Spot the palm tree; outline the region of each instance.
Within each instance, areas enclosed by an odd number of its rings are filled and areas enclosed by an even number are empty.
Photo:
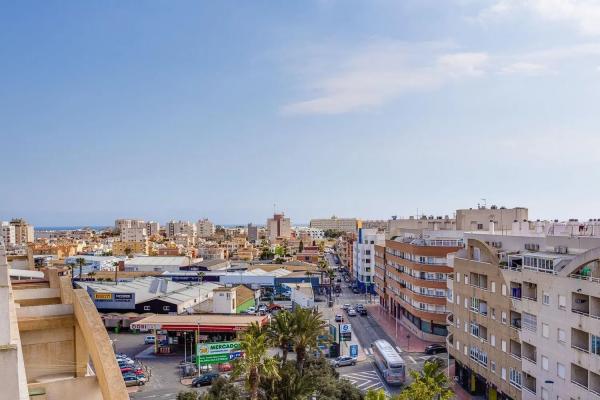
[[[301,308],[297,307],[292,314],[292,327],[294,348],[296,353],[296,365],[300,374],[303,374],[304,365],[306,360],[307,350],[313,349],[317,348],[319,337],[325,334],[327,325],[323,319],[321,313],[315,310]]]
[[[273,378],[278,379],[278,364],[276,360],[268,355],[269,340],[266,330],[256,323],[254,321],[241,340],[241,349],[244,353],[244,357],[235,361],[233,376],[245,375],[245,380],[246,386],[250,392],[250,400],[258,400],[258,390],[262,379],[269,378]]]
[[[118,274],[119,262],[113,262],[112,265],[114,266],[115,278],[114,277],[116,286],[118,283]]]
[[[88,276],[92,278],[96,275],[96,272],[94,271],[92,271],[88,273]]]
[[[289,350],[289,346],[292,342],[294,338],[294,332],[292,324],[292,316],[290,312],[284,309],[272,318],[268,331],[271,343],[282,350],[282,364],[285,364],[287,360]]]
[[[78,264],[79,268],[79,278],[81,281],[82,275],[82,268],[84,264],[85,266],[85,259],[81,257],[80,257],[76,259],[76,263]]]
[[[411,370],[410,372],[413,382],[395,399],[400,400],[448,400],[452,398],[454,394],[450,388],[448,378],[444,372],[441,360],[432,361],[434,362],[429,361],[424,364],[422,371]]]

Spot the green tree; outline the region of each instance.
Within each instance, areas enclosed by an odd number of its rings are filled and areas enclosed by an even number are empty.
[[[76,262],[79,267],[79,279],[83,278],[82,277],[82,268],[84,264],[85,266],[85,259],[81,257],[80,257],[76,259]]]
[[[423,367],[422,371],[411,370],[410,374],[413,380],[411,384],[406,387],[396,399],[399,400],[448,400],[452,398],[454,394],[449,387],[449,381],[443,370],[443,365],[440,359],[433,362],[426,362]]]
[[[303,374],[304,365],[306,360],[307,352],[312,349],[317,349],[318,341],[319,336],[325,335],[326,331],[326,324],[322,317],[321,313],[315,310],[296,307],[292,313],[292,323],[294,347],[296,354],[296,365],[300,374]]]
[[[124,250],[124,252],[128,259],[129,258],[130,258],[132,253],[132,249],[128,247],[127,246]]]
[[[198,399],[198,395],[196,391],[192,390],[188,390],[186,391],[180,391],[177,395],[176,400],[196,400]]]
[[[307,400],[311,394],[315,391],[315,383],[312,377],[300,375],[292,362],[286,362],[279,367],[279,379],[265,379],[261,385],[263,394],[262,398],[265,400]]]
[[[118,276],[119,262],[113,262],[112,264],[114,268],[115,275],[114,280],[115,280],[115,284],[118,284]]]
[[[228,381],[222,377],[220,377],[215,381],[213,382],[208,392],[198,398],[201,400],[241,400],[242,396],[239,388],[234,384]]]
[[[300,240],[299,245],[299,253],[303,252],[304,246],[304,244],[302,240]]]
[[[256,323],[252,323],[248,330],[244,335],[241,341],[241,349],[244,353],[244,357],[235,361],[234,364],[233,378],[244,374],[246,387],[250,392],[250,400],[258,400],[259,386],[262,380],[268,378],[276,378],[279,376],[278,371],[278,361],[268,355],[269,341],[266,330],[261,327]]]
[[[272,344],[282,350],[282,365],[287,362],[289,347],[294,339],[294,332],[292,315],[288,310],[284,310],[277,313],[272,319],[268,331],[269,337]]]
[[[377,390],[373,390],[369,389],[366,394],[365,399],[366,400],[387,400],[387,397],[384,390],[382,389]]]

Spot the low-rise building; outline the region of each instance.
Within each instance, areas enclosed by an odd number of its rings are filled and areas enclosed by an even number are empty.
[[[173,272],[178,271],[184,267],[188,267],[196,261],[186,256],[165,257],[141,256],[125,260],[125,271],[152,272],[164,272],[168,271]]]
[[[238,285],[233,287],[223,287],[214,289],[213,296],[213,313],[222,314],[230,314],[241,313],[249,309],[248,308],[256,306],[256,292],[243,285]]]
[[[149,252],[149,245],[148,240],[142,242],[136,241],[116,241],[112,243],[112,254],[115,256],[124,256],[144,254],[147,255]]]

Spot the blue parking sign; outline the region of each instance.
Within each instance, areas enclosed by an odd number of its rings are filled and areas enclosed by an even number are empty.
[[[357,357],[358,355],[358,345],[354,344],[352,345],[350,345],[350,356],[353,357]]]

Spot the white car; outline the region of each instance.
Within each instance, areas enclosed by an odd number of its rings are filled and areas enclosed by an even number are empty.
[[[249,307],[246,311],[246,313],[251,314],[257,313],[256,312],[256,308],[252,306],[253,307]]]
[[[144,344],[154,344],[156,339],[154,335],[147,335],[144,340]]]
[[[357,314],[356,310],[352,308],[351,307],[348,311],[348,316],[356,316]]]

